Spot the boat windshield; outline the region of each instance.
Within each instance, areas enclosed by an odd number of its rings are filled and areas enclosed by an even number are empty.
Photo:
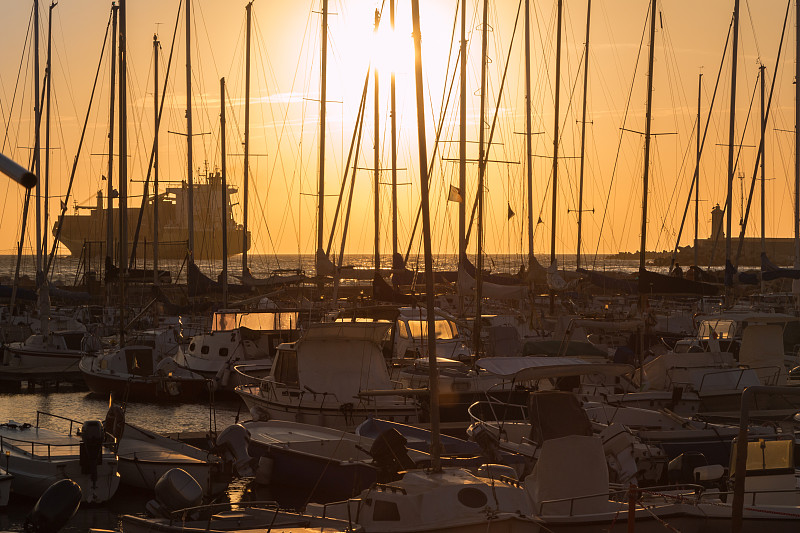
[[[215,313],[212,331],[229,331],[241,327],[245,327],[252,330],[264,331],[273,330],[291,330],[297,328],[298,312],[294,311],[282,311],[278,312],[263,312],[249,313],[223,312]]]
[[[402,327],[398,328],[402,338],[410,338],[420,339],[428,336],[428,325],[427,320],[409,320],[405,323],[406,327]],[[435,338],[438,340],[450,340],[457,336],[457,329],[454,323],[444,319],[437,319],[435,322]]]
[[[698,330],[698,337],[706,339],[710,338],[725,339],[730,339],[734,337],[736,329],[736,325],[735,321],[728,319],[716,319],[712,320],[705,320],[700,323]]]

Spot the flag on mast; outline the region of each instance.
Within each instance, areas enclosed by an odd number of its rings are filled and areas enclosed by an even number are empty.
[[[461,204],[463,201],[463,197],[459,188],[452,185],[450,187],[448,197],[448,201],[456,202]]]

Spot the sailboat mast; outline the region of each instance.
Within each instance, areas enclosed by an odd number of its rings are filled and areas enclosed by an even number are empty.
[[[396,119],[396,102],[395,71],[393,66],[390,76],[390,108],[391,162],[392,204],[392,258],[396,257],[398,253],[398,220],[397,213],[398,209],[397,186]],[[395,25],[395,0],[389,0],[391,34],[394,35]]]
[[[228,253],[227,232],[228,226],[227,209],[227,181],[226,158],[226,127],[225,104],[225,78],[220,78],[220,100],[221,104],[220,119],[220,125],[221,133],[220,137],[221,147],[221,168],[222,190],[221,212],[222,218],[222,290],[223,308],[228,309]],[[248,3],[248,15],[250,5]]]
[[[159,174],[158,158],[159,152],[159,125],[160,127],[158,104],[158,52],[160,45],[157,34],[154,34],[153,39],[154,65],[154,143],[153,166],[153,175],[154,179],[153,186],[153,273],[154,277],[153,282],[156,287],[160,284],[158,268],[159,256],[159,196],[158,192]]]
[[[481,344],[482,287],[483,259],[483,218],[484,182],[486,162],[485,153],[485,125],[484,121],[485,111],[486,71],[488,40],[488,0],[484,0],[483,5],[482,30],[481,80],[480,99],[479,132],[478,187],[477,193],[478,207],[477,225],[476,278],[475,300],[476,314],[472,335],[473,335],[474,355],[478,356]]]
[[[653,76],[655,37],[655,31],[657,4],[657,0],[652,0],[650,10],[651,10],[650,37],[650,46],[648,58],[648,70],[647,93],[644,159],[643,179],[642,208],[641,236],[639,266],[640,272],[645,269],[646,244],[647,226],[648,192],[649,176],[652,110]]]
[[[252,1],[246,5],[246,39],[245,90],[244,147],[243,206],[242,262],[242,275],[244,276],[249,271],[248,264],[248,246],[247,237],[248,233],[249,179],[250,117],[250,98],[251,62],[250,58],[251,50],[251,35]],[[227,188],[224,188],[222,202],[226,204],[228,199],[227,192]]]
[[[423,224],[423,241],[425,269],[429,366],[430,418],[431,442],[431,470],[436,473],[441,472],[439,398],[438,373],[436,355],[435,323],[434,288],[429,199],[426,138],[425,127],[424,93],[422,73],[421,34],[419,16],[419,0],[411,0],[413,33],[415,52],[415,80],[419,155],[418,159],[420,174],[421,200]]]
[[[43,255],[48,249],[48,230],[48,213],[50,173],[50,144],[51,122],[51,100],[52,56],[52,24],[53,10],[58,2],[51,2],[48,15],[47,55],[46,64],[46,105],[47,109],[46,114],[45,143],[45,170],[44,174],[45,182],[45,186],[43,209],[43,229],[41,246]]]
[[[526,185],[527,189],[528,233],[528,267],[529,277],[532,273],[534,260],[534,248],[533,239],[534,233],[533,210],[533,186],[532,157],[532,134],[531,111],[531,83],[530,32],[530,0],[525,0],[525,23],[524,27],[525,41],[525,81],[526,145],[526,163],[527,181]]]
[[[380,173],[380,140],[379,99],[379,73],[376,61],[373,67],[374,93],[374,192],[374,267],[377,274],[380,267],[380,189],[379,185]],[[377,36],[380,19],[380,13],[376,8],[375,12],[374,31]]]
[[[731,261],[731,254],[732,246],[731,242],[732,222],[732,202],[734,170],[735,118],[738,54],[739,0],[735,0],[733,18],[733,31],[731,88],[730,109],[729,118],[730,122],[729,127],[728,160],[726,219],[726,268],[725,285],[730,287],[732,283],[732,279],[727,274],[727,268]]]
[[[794,214],[794,240],[795,248],[794,269],[800,269],[800,83],[796,83],[800,76],[800,39],[800,30],[796,30],[796,50],[795,73],[795,163],[794,173],[795,175]],[[796,10],[796,29],[800,28],[800,10]]]
[[[187,216],[188,238],[188,253],[190,261],[194,262],[194,216],[193,203],[194,184],[193,180],[192,123],[192,95],[191,72],[191,0],[186,0],[186,98],[187,104],[186,109],[187,131],[187,167],[188,175]]]
[[[759,67],[760,73],[760,89],[761,111],[761,136],[762,136],[760,161],[761,181],[761,252],[766,253],[765,232],[765,160],[766,125],[765,88],[765,67],[762,63]]]
[[[326,128],[327,68],[327,52],[328,0],[322,0],[321,45],[320,94],[320,135],[319,152],[318,201],[317,240],[317,252],[323,250],[324,208],[325,184],[325,150]],[[317,272],[320,273],[320,265],[317,265]]]
[[[590,32],[591,10],[591,0],[588,0],[587,9],[586,30],[584,60],[583,98],[582,109],[581,132],[580,167],[579,190],[578,215],[576,268],[580,268],[581,264],[581,250],[582,228],[583,204],[585,161],[586,115],[589,61],[589,46]]]
[[[466,0],[461,0],[460,72],[460,90],[459,143],[459,192],[461,199],[458,205],[459,249],[459,270],[463,269],[466,256],[466,204],[465,200],[466,194],[466,105],[466,84],[467,72],[466,57],[467,51],[466,28]]]
[[[700,134],[702,77],[702,73],[700,73],[698,79],[697,126],[696,149],[696,164],[694,180],[695,182],[695,203],[694,226],[694,265],[699,267],[699,251],[698,247],[699,241],[698,229],[699,225],[699,190],[701,147],[701,138]]]
[[[35,134],[33,160],[34,174],[40,177],[40,154],[41,122],[39,118],[41,114],[40,99],[40,89],[39,84],[40,76],[39,53],[39,0],[34,0],[33,5],[34,12],[33,16],[34,34],[34,94]],[[42,257],[41,238],[42,234],[41,191],[41,180],[37,180],[35,194],[36,199],[35,206],[36,221],[35,225],[36,235],[36,260],[37,288],[39,283],[38,276],[42,271]]]
[[[107,226],[106,239],[106,257],[110,259],[106,264],[113,264],[114,256],[114,228],[113,205],[113,180],[114,158],[114,120],[116,103],[115,101],[116,89],[115,85],[116,77],[116,52],[118,15],[119,5],[112,5],[111,61],[110,78],[111,86],[110,93],[108,148],[107,193],[107,199],[106,222]]]
[[[550,261],[551,265],[556,263],[556,244],[557,210],[558,168],[559,132],[560,108],[560,81],[561,59],[561,43],[563,12],[563,4],[562,0],[558,0],[557,9],[557,33],[556,56],[555,93],[555,108],[553,150],[552,175],[551,242]],[[550,292],[550,313],[554,312],[555,306],[555,296],[552,290]]]
[[[120,193],[119,197],[120,227],[119,248],[120,252],[119,269],[120,297],[120,347],[124,346],[125,311],[126,307],[125,300],[126,277],[128,267],[127,254],[128,235],[127,224],[127,95],[126,88],[127,72],[126,35],[126,0],[119,0],[119,125],[120,129],[119,150],[119,183]]]

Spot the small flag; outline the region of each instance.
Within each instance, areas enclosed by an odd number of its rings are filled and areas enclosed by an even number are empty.
[[[513,217],[515,216],[515,212],[512,209],[510,205],[510,203],[508,203],[508,210],[507,217],[509,220]]]
[[[450,187],[448,197],[448,201],[456,202],[459,203],[463,203],[463,198],[460,189],[450,184]]]

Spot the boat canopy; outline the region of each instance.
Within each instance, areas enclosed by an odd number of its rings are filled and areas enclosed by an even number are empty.
[[[370,341],[378,345],[389,338],[389,331],[392,325],[391,323],[383,322],[335,322],[333,323],[321,323],[311,325],[298,343],[306,343],[310,341],[323,341],[343,340]]]

